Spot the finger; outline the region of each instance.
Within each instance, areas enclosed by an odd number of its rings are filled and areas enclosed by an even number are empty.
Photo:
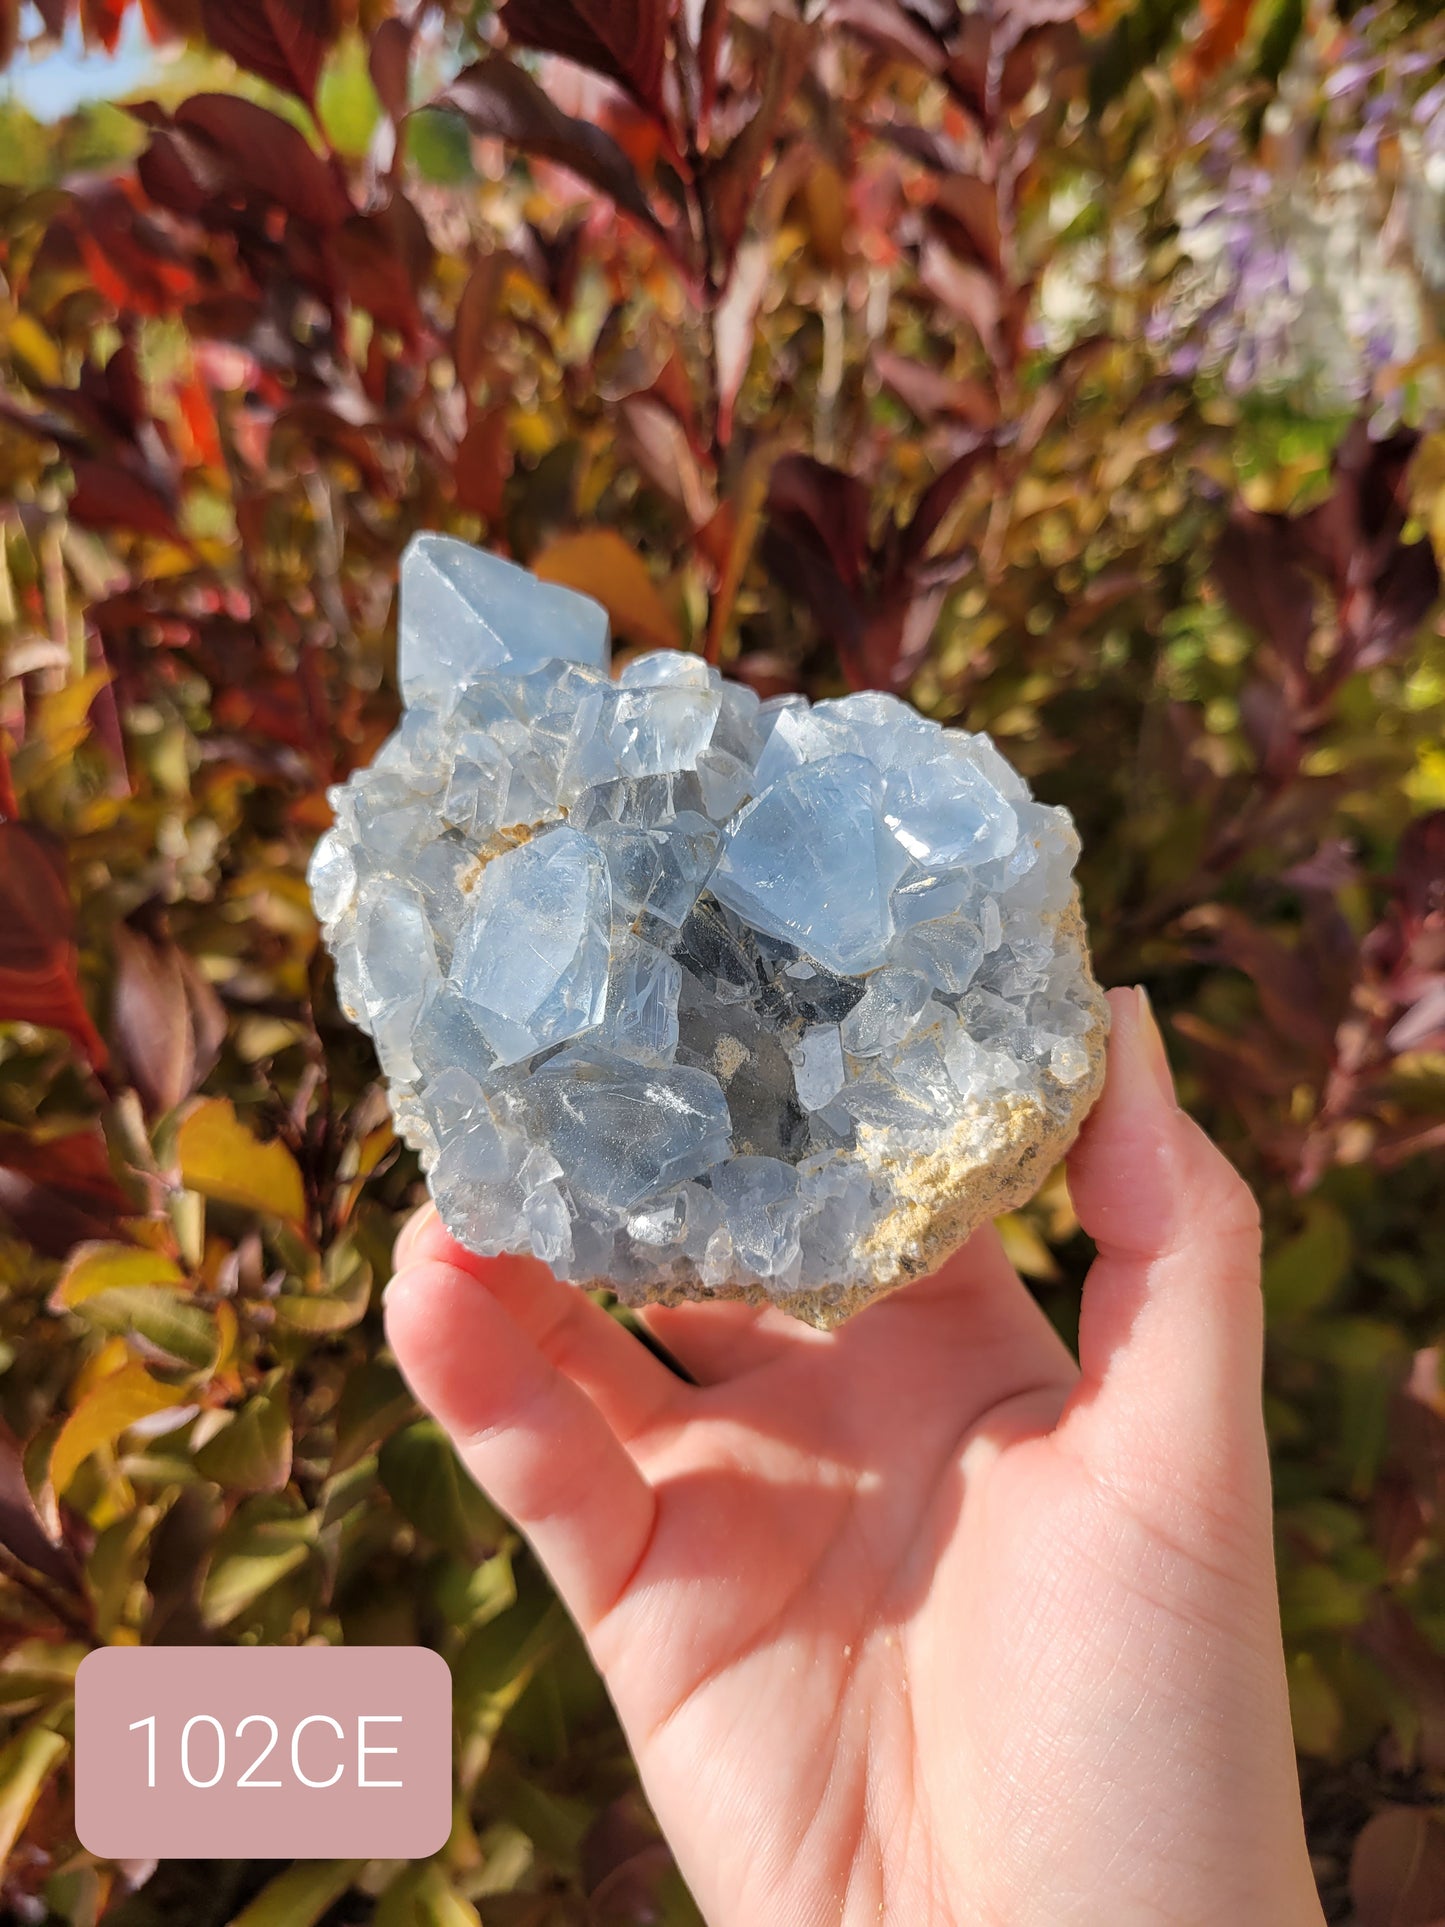
[[[450,1237],[434,1209],[413,1219],[397,1241],[402,1268],[428,1261],[449,1264],[479,1281],[549,1363],[580,1385],[626,1444],[649,1428],[678,1416],[687,1388],[660,1360],[577,1286],[559,1281],[545,1265],[530,1257],[487,1258],[474,1254]]]
[[[809,1344],[826,1342],[824,1334],[778,1309],[725,1300],[648,1307],[637,1315],[650,1334],[702,1385],[718,1384],[757,1370],[782,1357],[793,1355]]]
[[[425,1258],[397,1273],[386,1295],[386,1325],[391,1348],[417,1399],[446,1429],[475,1480],[528,1537],[583,1631],[590,1631],[619,1600],[645,1549],[655,1514],[655,1498],[631,1456],[582,1389],[549,1363],[472,1273],[450,1263]]]
[[[1264,1456],[1260,1389],[1263,1344],[1258,1211],[1247,1187],[1222,1155],[1177,1104],[1162,1040],[1143,991],[1110,992],[1113,1024],[1105,1089],[1069,1162],[1070,1191],[1081,1222],[1099,1249],[1085,1286],[1080,1327],[1081,1386],[1064,1421],[1111,1461],[1115,1475],[1131,1479],[1155,1476],[1229,1493],[1240,1476],[1257,1480]]]
[[[404,1268],[418,1239],[433,1234],[433,1227],[440,1227],[440,1217],[436,1205],[429,1200],[412,1214],[397,1235],[393,1246],[392,1263],[392,1272],[398,1272]]]

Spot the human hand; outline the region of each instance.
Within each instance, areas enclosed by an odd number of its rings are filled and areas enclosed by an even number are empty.
[[[472,1258],[425,1211],[403,1232],[386,1308],[392,1347],[417,1396],[446,1426],[476,1479],[529,1537],[586,1637],[629,1736],[651,1803],[712,1927],[814,1927],[814,1923],[1124,1927],[1165,1922],[1300,1927],[1323,1919],[1306,1859],[1280,1643],[1263,1418],[1257,1213],[1245,1185],[1176,1104],[1160,1037],[1141,995],[1116,990],[1107,1086],[1068,1164],[1072,1199],[1099,1252],[1085,1288],[1077,1365],[986,1231],[945,1265],[824,1336],[776,1312],[723,1303],[648,1311],[646,1325],[700,1382],[688,1387],[587,1298],[530,1260]]]

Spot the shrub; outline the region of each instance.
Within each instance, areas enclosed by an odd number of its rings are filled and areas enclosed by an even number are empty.
[[[827,25],[789,7],[508,1],[504,8],[148,3],[151,25],[194,38],[153,99],[44,130],[11,104],[0,119],[4,694],[0,898],[0,1802],[5,1904],[21,1920],[229,1922],[264,1887],[279,1919],[533,1923],[696,1918],[648,1818],[602,1688],[534,1564],[410,1403],[383,1346],[377,1299],[419,1175],[391,1132],[368,1045],[338,1019],[301,876],[336,782],[393,724],[396,558],[419,526],[481,539],[606,602],[619,648],[697,648],[764,691],[883,686],[998,738],[1046,797],[1075,811],[1101,976],[1150,984],[1190,1103],[1245,1170],[1264,1205],[1282,1592],[1308,1809],[1328,1906],[1341,1908],[1355,1836],[1357,1888],[1387,1908],[1445,1775],[1445,1574],[1438,1503],[1445,1414],[1439,1359],[1445,1240],[1429,1153],[1445,1144],[1445,655],[1436,618],[1445,441],[1423,415],[1443,365],[1435,339],[1363,377],[1366,412],[1180,370],[1188,334],[1173,183],[1206,109],[1238,133],[1239,167],[1276,164],[1265,106],[1301,11],[1215,7],[1181,40],[1182,7],[1083,8],[866,0]],[[77,1849],[68,1812],[73,1669],[92,1644],[320,1639],[435,1644],[456,1679],[458,1818],[446,1852],[419,1868],[111,1867]],[[1088,1256],[1059,1178],[1004,1227],[1011,1250],[1066,1333]],[[1388,57],[1407,66],[1436,30],[1391,9]],[[84,7],[89,32],[113,40],[126,7]]]

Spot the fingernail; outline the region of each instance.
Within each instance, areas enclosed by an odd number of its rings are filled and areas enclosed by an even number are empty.
[[[1143,985],[1136,985],[1135,990],[1137,1002],[1139,1031],[1145,1059],[1162,1101],[1171,1108],[1177,1108],[1177,1095],[1162,1035],[1147,991]]]

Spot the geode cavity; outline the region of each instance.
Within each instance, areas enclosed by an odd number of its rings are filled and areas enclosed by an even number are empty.
[[[934,1267],[983,1220],[1024,1200],[1069,1144],[1100,1085],[1107,1009],[1091,975],[1072,873],[1078,842],[1066,812],[1039,804],[987,737],[939,727],[887,694],[760,700],[690,654],[651,653],[609,678],[606,613],[591,601],[448,537],[415,540],[402,566],[401,677],[407,713],[372,765],[332,792],[337,824],[318,844],[309,877],[346,1012],[374,1037],[399,1129],[420,1155],[444,1221],[474,1251],[535,1253],[563,1277],[607,1285],[628,1302],[714,1295],[765,1298],[817,1323],[832,1323],[879,1291]]]

